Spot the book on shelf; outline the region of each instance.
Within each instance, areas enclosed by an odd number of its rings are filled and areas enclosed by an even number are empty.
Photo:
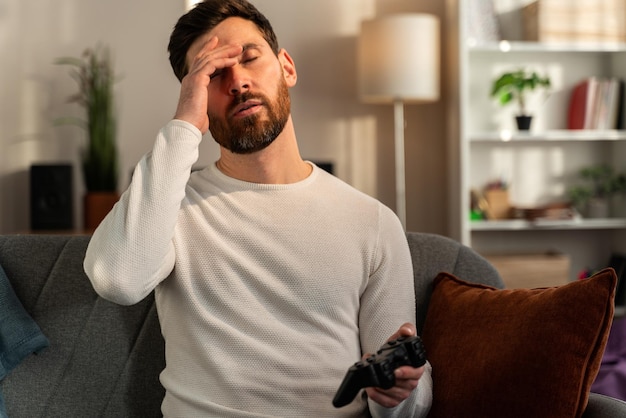
[[[582,80],[574,86],[570,98],[567,117],[568,129],[581,129],[600,130],[625,129],[624,100],[624,81],[617,77],[600,78],[595,76],[591,76]]]

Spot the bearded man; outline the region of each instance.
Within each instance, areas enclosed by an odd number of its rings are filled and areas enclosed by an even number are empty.
[[[349,405],[336,410],[331,401],[349,366],[368,352],[375,352],[387,339],[415,334],[415,305],[410,254],[402,225],[390,209],[300,157],[290,110],[289,89],[297,84],[297,72],[292,58],[278,43],[269,21],[246,0],[205,0],[177,21],[169,42],[170,62],[182,86],[175,116],[158,134],[152,150],[143,157],[135,169],[130,186],[93,235],[85,259],[85,269],[96,291],[103,297],[120,304],[135,304],[154,290],[166,352],[166,366],[159,378],[167,391],[161,408],[165,417],[253,417],[266,416],[299,417],[361,416],[390,417],[426,416],[432,400],[430,366],[397,368],[395,385],[392,389],[368,388]],[[217,162],[200,171],[190,171],[198,156],[199,145],[208,130],[221,147]]]

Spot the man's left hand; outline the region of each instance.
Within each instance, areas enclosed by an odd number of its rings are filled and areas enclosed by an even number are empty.
[[[393,408],[409,397],[412,392],[416,389],[418,382],[425,370],[424,366],[417,368],[410,366],[402,366],[395,370],[395,386],[389,389],[384,389],[376,387],[372,387],[366,388],[367,395],[370,399],[387,408]],[[390,341],[402,336],[411,336],[416,335],[416,329],[414,325],[410,323],[405,323],[387,340]],[[366,358],[368,354],[363,357]]]

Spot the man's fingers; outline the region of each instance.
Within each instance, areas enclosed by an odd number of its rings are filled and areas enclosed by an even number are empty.
[[[395,379],[397,384],[401,385],[405,382],[417,382],[422,376],[425,370],[424,366],[416,368],[409,366],[402,366],[397,369],[394,372]],[[413,384],[412,383],[408,383],[407,387]]]
[[[201,49],[194,58],[189,72],[202,71],[206,71],[210,75],[217,70],[234,65],[238,62],[243,49],[242,45],[225,45],[217,47],[218,41],[218,37],[212,37]]]
[[[367,388],[366,391],[369,399],[387,408],[392,408],[398,405],[407,398],[410,393],[398,388],[393,388],[388,390],[384,390],[379,388],[371,387],[373,388]]]
[[[387,340],[389,341],[394,340],[402,336],[411,336],[416,335],[417,331],[415,325],[407,322],[400,326],[398,330]]]

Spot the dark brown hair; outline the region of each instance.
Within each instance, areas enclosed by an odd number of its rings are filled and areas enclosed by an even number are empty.
[[[276,55],[279,51],[277,37],[269,21],[258,9],[246,0],[204,0],[198,4],[191,10],[180,18],[175,26],[171,35],[168,47],[170,63],[175,74],[179,81],[187,74],[186,55],[189,48],[196,39],[208,32],[224,20],[231,17],[239,17],[251,21],[256,25]]]

